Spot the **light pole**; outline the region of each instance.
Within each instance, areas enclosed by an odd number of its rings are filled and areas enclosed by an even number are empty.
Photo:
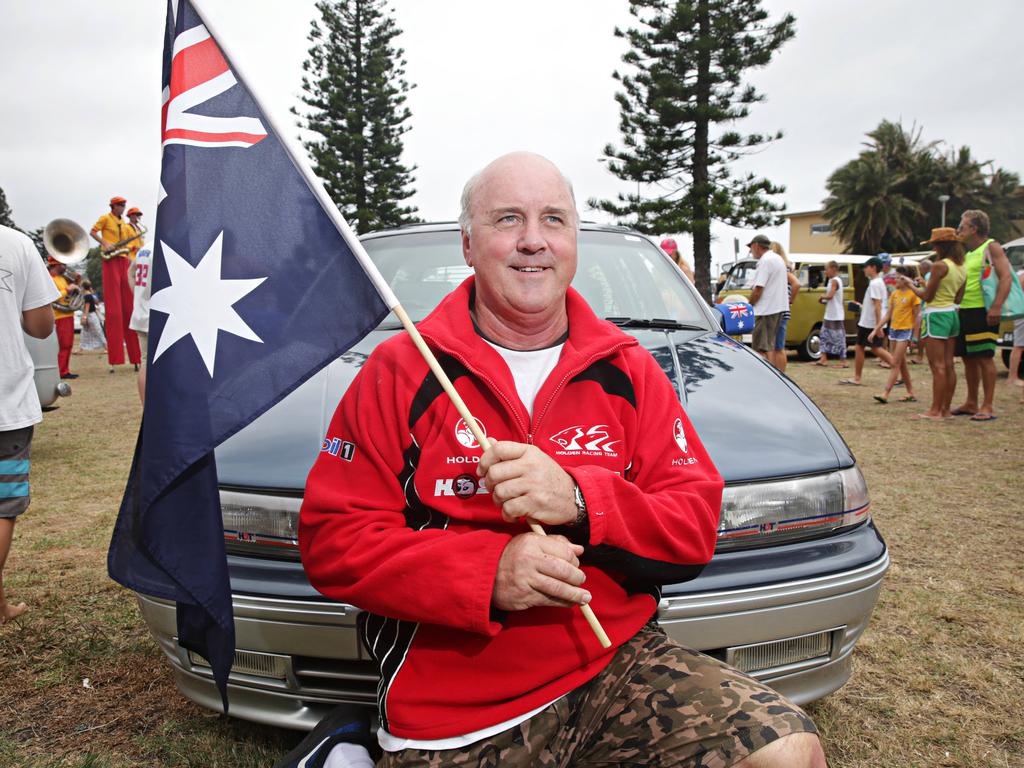
[[[948,194],[938,195],[938,200],[940,201],[942,206],[941,211],[941,226],[945,228],[946,214],[946,204],[950,197]]]

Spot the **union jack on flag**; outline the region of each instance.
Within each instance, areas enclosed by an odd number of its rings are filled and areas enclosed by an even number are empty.
[[[734,303],[729,305],[729,310],[733,318],[746,317],[750,316],[750,305],[745,303]]]
[[[238,82],[207,27],[186,13],[178,13],[178,2],[172,2],[171,15],[173,26],[169,24],[164,56],[162,118],[161,125],[162,145],[181,144],[196,146],[222,146],[249,147],[266,138],[268,132],[259,118],[236,115],[224,116],[200,113],[216,111],[208,106],[205,111],[201,106],[230,90]]]

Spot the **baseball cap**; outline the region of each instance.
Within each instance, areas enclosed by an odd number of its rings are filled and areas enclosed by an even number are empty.
[[[661,241],[660,245],[661,249],[667,252],[670,252],[678,250],[677,244],[675,240],[671,238],[666,238]]]
[[[141,216],[142,214],[140,209],[136,207],[132,207],[126,212],[129,217],[136,214]]]
[[[770,247],[771,243],[770,239],[762,234],[759,234],[752,238],[752,239],[747,245],[748,249],[751,245],[756,244],[760,245],[764,247]]]
[[[127,203],[126,198],[120,196],[115,196],[110,199],[110,205],[123,204]]]
[[[883,265],[888,265],[892,263],[892,258],[890,254],[885,252],[877,254],[877,259],[879,259]]]
[[[884,263],[882,259],[876,256],[870,258],[865,261],[864,266],[871,266],[878,270],[882,270]]]

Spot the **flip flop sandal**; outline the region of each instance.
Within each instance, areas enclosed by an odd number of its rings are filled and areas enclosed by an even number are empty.
[[[840,379],[838,383],[841,385],[856,386],[862,386],[862,384],[852,379]]]
[[[908,395],[900,399],[899,402],[917,402],[917,398],[912,395]]]
[[[889,399],[885,396],[876,394],[872,396],[874,400],[881,404],[887,404]]]
[[[950,411],[951,415],[956,416],[972,416],[976,413],[958,408],[956,408]]]
[[[995,420],[999,417],[993,414],[987,414],[979,412],[970,417],[970,421],[977,422],[986,422]]]

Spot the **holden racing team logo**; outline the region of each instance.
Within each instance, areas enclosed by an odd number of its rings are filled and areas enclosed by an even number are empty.
[[[681,419],[677,418],[674,423],[673,427],[674,439],[684,453],[688,453],[687,442]]]
[[[573,426],[565,429],[550,437],[551,441],[563,448],[557,454],[576,453],[587,455],[607,456],[609,457],[618,455],[614,447],[620,440],[610,438],[607,425],[595,425],[588,428],[581,426]]]
[[[459,443],[466,448],[472,449],[480,446],[473,433],[464,419],[460,418],[456,424],[455,429],[455,436]],[[476,425],[486,438],[486,431],[483,424],[479,419],[475,419]]]

